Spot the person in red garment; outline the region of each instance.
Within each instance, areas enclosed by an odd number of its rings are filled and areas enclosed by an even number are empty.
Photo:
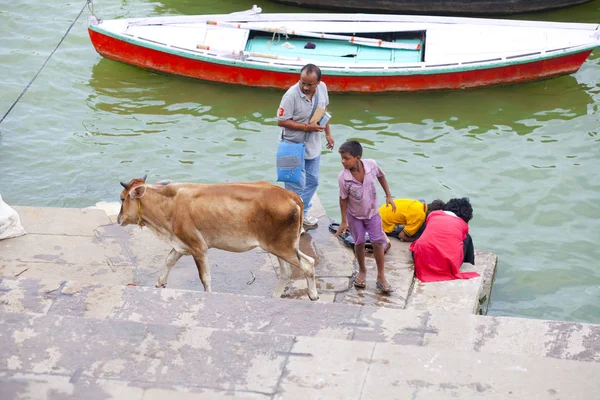
[[[426,228],[421,237],[411,244],[409,249],[412,253],[415,265],[415,273],[420,282],[429,282],[460,279],[467,279],[479,276],[477,272],[460,272],[460,268],[463,262],[474,264],[474,249],[472,239],[469,233],[468,223],[474,214],[468,198],[455,198],[448,201],[444,210],[434,211],[429,214],[426,221]]]

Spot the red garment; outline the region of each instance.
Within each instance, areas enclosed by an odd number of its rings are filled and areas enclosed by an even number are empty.
[[[415,273],[418,279],[423,282],[428,282],[461,279],[467,279],[479,276],[477,272],[459,272],[464,259],[463,244],[469,229],[467,223],[459,217],[438,210],[430,213],[427,218],[425,230],[421,237],[412,243],[409,249],[413,254],[415,265]]]

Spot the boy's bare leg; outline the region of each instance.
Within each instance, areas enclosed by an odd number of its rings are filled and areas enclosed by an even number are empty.
[[[377,268],[377,282],[380,282],[386,290],[390,286],[385,277],[384,245],[377,243],[372,243],[373,247],[373,253],[375,257]]]
[[[359,273],[356,279],[358,283],[362,284],[366,283],[366,276],[365,253],[365,242],[354,246],[355,255],[359,266]]]

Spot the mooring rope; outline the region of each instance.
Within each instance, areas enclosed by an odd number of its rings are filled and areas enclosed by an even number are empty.
[[[285,29],[285,27],[277,28],[277,30],[274,30],[273,33],[272,39],[267,41],[267,46],[269,50],[272,43],[276,45],[280,43],[281,39],[281,30],[283,30],[285,37],[286,40],[289,40],[289,37]],[[275,42],[275,38],[277,35],[277,42]]]
[[[0,125],[1,124],[23,96],[36,79],[51,58],[62,43],[72,28],[83,12],[86,6],[88,6],[88,3],[91,3],[91,0],[87,0],[77,16],[73,21],[55,48],[47,58],[34,76],[4,115],[0,121]],[[93,14],[93,4],[91,9]]]

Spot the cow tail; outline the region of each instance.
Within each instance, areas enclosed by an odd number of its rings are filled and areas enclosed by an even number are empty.
[[[299,218],[300,222],[298,228],[298,249],[299,247],[299,239],[302,232],[303,223],[303,219],[304,205],[301,199],[297,194],[294,198],[294,201],[296,206],[299,210]]]

